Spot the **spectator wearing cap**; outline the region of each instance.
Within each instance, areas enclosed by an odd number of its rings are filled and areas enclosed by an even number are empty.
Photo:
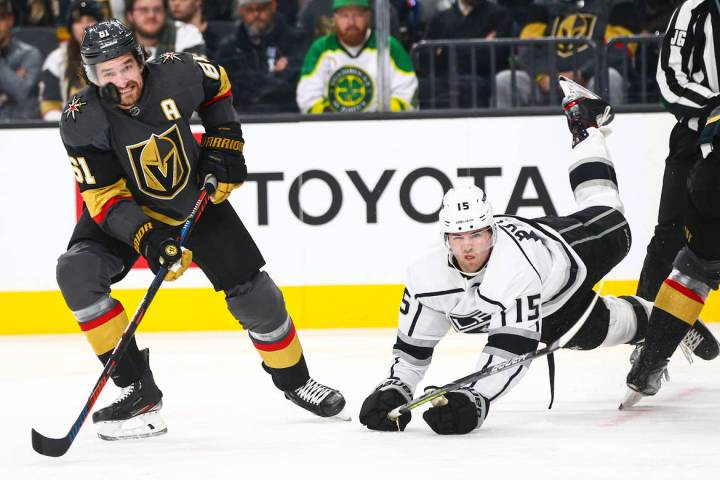
[[[167,52],[186,52],[205,55],[205,44],[201,32],[193,25],[172,19],[168,14],[167,0],[126,0],[125,10],[129,26],[134,30],[138,43],[144,47],[149,54],[151,59],[158,57]]]
[[[221,33],[214,29],[208,27],[208,22],[205,17],[203,11],[204,0],[169,0],[169,7],[172,17],[176,20],[193,25],[201,32],[204,40],[206,51],[206,56],[213,61],[216,60],[217,49],[222,39]]]
[[[282,15],[277,14],[277,0],[237,0],[241,21],[234,35],[223,40],[218,50],[217,60],[227,71],[233,90],[233,102],[239,113],[281,112],[295,112],[295,90],[306,44],[302,31],[289,25]]]
[[[10,0],[0,0],[0,120],[15,120],[39,118],[39,111],[37,97],[38,80],[42,63],[42,56],[36,48],[13,38],[12,31],[14,20],[13,8]]]
[[[314,42],[306,54],[297,88],[297,104],[303,113],[377,111],[377,51],[375,34],[370,26],[372,16],[368,0],[334,0],[333,7],[334,33],[321,37]],[[415,109],[418,82],[409,56],[397,39],[390,36],[389,43],[390,107],[393,112]]]
[[[301,3],[301,7],[297,15],[297,26],[302,29],[306,37],[313,40],[317,38],[334,32],[333,26],[334,20],[334,0],[306,0]],[[400,25],[397,11],[394,5],[390,4],[390,30],[392,35],[396,37],[400,34]]]
[[[40,77],[40,110],[44,120],[55,121],[60,119],[63,106],[71,99],[73,94],[82,89],[86,84],[81,72],[80,46],[85,28],[104,20],[100,4],[92,0],[74,0],[69,7],[66,25],[71,38],[49,54],[44,63]]]

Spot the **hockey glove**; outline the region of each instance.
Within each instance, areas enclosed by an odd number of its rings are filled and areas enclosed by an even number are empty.
[[[466,434],[481,426],[488,413],[489,403],[487,399],[471,388],[467,387],[443,395],[447,402],[440,406],[435,406],[425,411],[422,418],[436,433],[445,435],[450,434]]]
[[[247,176],[247,170],[243,153],[244,142],[239,124],[233,123],[206,132],[202,137],[199,164],[199,170],[200,178],[204,178],[209,174],[214,175],[219,183],[211,199],[216,204],[226,200],[234,189],[242,185]]]
[[[412,399],[412,393],[410,387],[403,382],[395,378],[389,378],[376,387],[375,391],[367,397],[363,403],[359,416],[360,422],[369,429],[383,431],[403,431],[412,418],[409,412],[400,416],[397,423],[388,419],[387,414],[395,408],[406,403]]]
[[[151,269],[155,274],[159,270],[161,266],[168,266],[168,271],[164,280],[173,281],[180,277],[187,269],[192,261],[192,251],[180,247],[174,235],[174,231],[168,228],[156,227],[151,222],[147,222],[139,228],[134,238],[134,248],[147,260]]]

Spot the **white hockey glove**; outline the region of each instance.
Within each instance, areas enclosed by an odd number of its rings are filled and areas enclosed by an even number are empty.
[[[423,419],[436,433],[445,435],[450,434],[466,434],[481,426],[489,411],[489,401],[476,391],[468,386],[444,395],[446,402],[433,402],[434,406],[423,413]]]

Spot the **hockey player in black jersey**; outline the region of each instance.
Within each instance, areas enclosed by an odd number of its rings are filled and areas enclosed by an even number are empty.
[[[632,407],[644,397],[655,395],[660,389],[670,358],[683,339],[691,338],[695,341],[701,341],[694,333],[706,300],[712,290],[717,290],[720,283],[720,107],[716,107],[710,114],[699,136],[700,158],[689,174],[687,185],[687,213],[685,217],[685,246],[679,251],[672,264],[672,269],[660,286],[649,321],[649,327],[645,341],[634,353],[631,368],[626,379],[628,391],[620,406],[621,409]]]
[[[452,188],[445,196],[440,214],[440,228],[446,242],[411,264],[400,310],[399,325],[389,377],[378,385],[363,403],[359,420],[372,430],[403,430],[412,417],[409,413],[401,415],[396,423],[388,419],[388,412],[410,400],[431,362],[434,348],[450,328],[463,333],[488,333],[488,340],[478,360],[479,370],[537,350],[539,342],[549,344],[561,337],[590,308],[587,321],[567,346],[581,350],[638,342],[644,338],[652,304],[639,297],[602,296],[593,304],[596,295],[592,287],[626,256],[631,244],[630,229],[624,216],[614,169],[601,128],[613,119],[611,107],[596,95],[561,76],[560,84],[565,94],[563,106],[573,138],[569,172],[571,187],[580,210],[568,216],[530,219],[507,215],[494,215],[484,193],[476,186]],[[465,434],[481,426],[493,404],[521,380],[530,365],[521,364],[444,395],[446,402],[437,404],[422,414],[426,423],[438,434]],[[697,322],[698,333],[710,336],[695,347],[700,351],[716,344],[707,330]]]
[[[620,408],[632,407],[643,397],[654,395],[659,391],[670,358],[683,337],[692,334],[692,328],[711,290],[717,290],[720,280],[720,155],[717,150],[720,91],[717,79],[719,70],[715,39],[719,36],[718,16],[720,5],[716,0],[689,0],[682,3],[672,15],[661,51],[657,78],[664,106],[679,119],[670,137],[670,152],[666,162],[658,221],[653,238],[649,244],[637,292],[648,298],[656,298],[647,338],[641,349],[634,354],[632,367],[627,377],[628,390]]]
[[[340,392],[314,381],[309,374],[297,334],[285,306],[283,296],[269,275],[261,269],[266,261],[227,199],[232,190],[240,186],[248,175],[243,154],[244,140],[232,106],[231,87],[223,68],[203,58],[184,53],[168,53],[149,63],[130,30],[114,19],[87,28],[81,46],[83,69],[90,83],[65,106],[59,129],[84,202],[83,213],[70,239],[68,250],[58,259],[57,280],[63,295],[98,358],[105,364],[129,320],[122,305],[111,296],[111,285],[123,278],[141,254],[155,272],[161,264],[172,264],[166,280],[178,278],[194,259],[216,289],[225,293],[228,309],[247,331],[276,387],[295,403],[321,417],[340,415],[346,402]],[[139,350],[134,339],[116,368],[113,380],[122,391],[116,402],[92,415],[101,439],[115,439],[159,435],[167,430],[159,412],[163,397],[153,378],[147,350]],[[181,255],[169,256],[167,246],[177,247],[178,228],[189,214],[198,195],[202,180],[210,173],[219,181],[217,190]],[[194,140],[188,120],[196,110],[205,128],[201,146]]]

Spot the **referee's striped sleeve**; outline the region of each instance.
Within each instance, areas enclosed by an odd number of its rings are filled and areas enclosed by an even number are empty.
[[[701,111],[708,103],[708,99],[719,95],[700,83],[694,81],[691,77],[691,61],[698,58],[697,53],[693,52],[695,45],[695,38],[696,29],[703,30],[706,25],[698,25],[698,22],[713,22],[704,8],[698,8],[708,0],[686,0],[673,14],[669,23],[662,45],[656,76],[663,102],[669,111],[677,116],[684,117],[696,117],[701,115]],[[705,65],[705,70],[717,71],[717,66],[714,58],[710,59],[705,55],[701,55],[704,61],[711,61],[712,65]],[[706,42],[713,43],[712,36],[706,38]],[[710,25],[714,31],[716,25]]]

